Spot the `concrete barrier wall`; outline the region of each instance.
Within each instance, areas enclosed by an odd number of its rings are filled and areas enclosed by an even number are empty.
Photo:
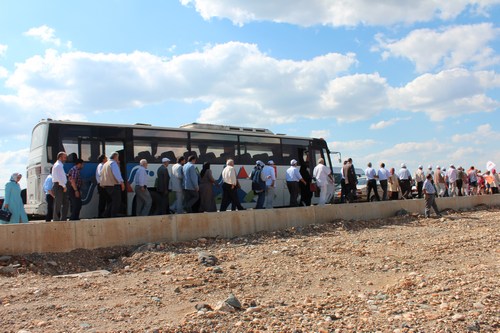
[[[92,220],[84,220],[76,222],[34,222],[27,224],[0,225],[0,255],[8,254],[12,255],[49,252],[68,252],[77,248],[90,249],[123,245],[136,245],[151,242],[173,242],[193,240],[202,237],[214,237],[229,238],[251,234],[261,231],[270,231],[313,224],[327,223],[337,219],[354,220],[366,220],[390,217],[402,209],[411,212],[424,213],[424,200],[400,200],[381,202],[318,206],[264,210],[249,210],[237,212],[189,214]],[[500,195],[446,198],[438,198],[437,203],[440,209],[450,208],[455,210],[474,207],[479,205],[496,206],[500,205]]]

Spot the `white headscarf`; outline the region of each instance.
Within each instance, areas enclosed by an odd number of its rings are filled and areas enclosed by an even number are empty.
[[[18,177],[21,175],[18,173],[13,173],[11,176],[10,181],[16,182],[18,181]]]

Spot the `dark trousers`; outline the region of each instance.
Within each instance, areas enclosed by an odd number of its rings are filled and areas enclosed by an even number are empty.
[[[70,185],[67,190],[68,197],[70,202],[70,209],[71,213],[70,216],[70,220],[79,220],[80,213],[82,205],[81,199],[80,197],[76,197],[76,194],[74,190]]]
[[[301,197],[300,201],[300,205],[303,206],[310,206],[311,204],[313,194],[310,189],[310,183],[303,184],[302,182],[299,182],[300,196]]]
[[[463,180],[461,179],[457,179],[456,184],[458,191],[458,196],[463,196],[462,190],[463,184]]]
[[[391,192],[391,198],[389,199],[394,200],[398,200],[399,198],[399,192]]]
[[[169,192],[167,191],[166,193],[158,192],[159,198],[159,207],[157,207],[157,214],[162,215],[168,214],[170,213],[169,200]]]
[[[295,181],[287,181],[287,185],[290,195],[290,202],[289,206],[292,207],[297,207],[298,205],[298,200],[297,202],[299,191],[299,183]]]
[[[402,195],[404,198],[411,199],[411,187],[410,180],[408,179],[401,179],[399,180],[401,189]]]
[[[57,183],[54,183],[53,187],[54,197],[55,195],[54,202],[53,221],[66,221],[69,207],[69,203],[68,199],[67,192],[64,192],[64,188]]]
[[[354,202],[357,198],[356,194],[357,186],[358,185],[354,184],[346,183],[345,186],[346,190],[346,194],[345,194],[347,203],[348,202]]]
[[[417,186],[418,198],[422,198],[422,197],[423,191],[422,193],[423,187],[423,183],[425,182],[417,182]]]
[[[110,205],[111,201],[111,199],[108,194],[106,190],[102,187],[98,185],[97,187],[99,196],[98,207],[98,217],[101,218],[105,216],[106,208],[106,207]]]
[[[380,185],[383,192],[382,200],[384,201],[388,199],[387,195],[388,181],[386,180],[380,180]]]
[[[244,209],[241,205],[239,200],[237,197],[237,187],[232,188],[232,185],[231,185],[227,183],[223,183],[222,187],[223,193],[222,200],[220,208],[220,211],[226,211],[229,204],[232,204],[233,211],[236,207],[239,210],[244,210]]]
[[[50,194],[46,194],[47,212],[45,221],[49,222],[50,221],[51,221],[53,217],[54,205],[54,197]]]
[[[341,203],[345,203],[346,201],[346,186],[345,179],[342,178],[341,181],[341,196],[340,201]]]
[[[193,213],[194,211],[193,207],[198,200],[199,198],[199,192],[195,190],[186,190],[185,188],[184,193],[184,205],[187,213]]]
[[[110,204],[107,205],[106,208],[105,212],[104,217],[115,217],[119,215],[121,204],[121,186],[119,185],[116,185],[112,186],[108,186],[104,187],[110,199]]]
[[[257,195],[257,200],[255,209],[264,209],[264,205],[266,193],[265,189],[264,191],[258,192]]]
[[[431,208],[431,206],[439,217],[440,213],[435,200],[436,195],[434,194],[425,194],[425,217],[429,217]]]
[[[380,201],[380,198],[377,189],[376,179],[371,179],[367,181],[367,200],[368,202],[371,201],[371,197],[370,197],[372,189],[373,189],[375,198],[376,201]]]

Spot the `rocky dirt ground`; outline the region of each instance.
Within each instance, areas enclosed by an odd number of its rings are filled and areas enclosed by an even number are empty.
[[[414,214],[373,221],[334,221],[326,225],[317,225],[233,239],[200,239],[194,242],[174,244],[147,244],[137,248],[124,247],[88,251],[80,250],[65,254],[36,254],[19,257],[0,256],[0,332],[339,332],[500,332],[500,257],[499,208],[480,207],[468,211],[448,212],[443,218],[425,219]],[[88,275],[64,275],[97,270],[108,270]]]

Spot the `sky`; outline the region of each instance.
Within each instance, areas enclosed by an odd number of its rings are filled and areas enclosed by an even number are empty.
[[[327,141],[331,150],[341,152],[343,158],[352,157],[356,167],[364,168],[368,162],[397,168],[404,162],[413,173],[419,165],[473,165],[483,170],[488,160],[500,165],[500,55],[500,0],[460,0],[446,1],[424,0],[330,0],[167,0],[85,0],[0,0],[0,184],[4,184],[13,172],[25,173],[32,129],[43,118],[122,124],[148,123],[157,126],[177,127],[192,122],[259,127],[290,135],[321,137]]]

